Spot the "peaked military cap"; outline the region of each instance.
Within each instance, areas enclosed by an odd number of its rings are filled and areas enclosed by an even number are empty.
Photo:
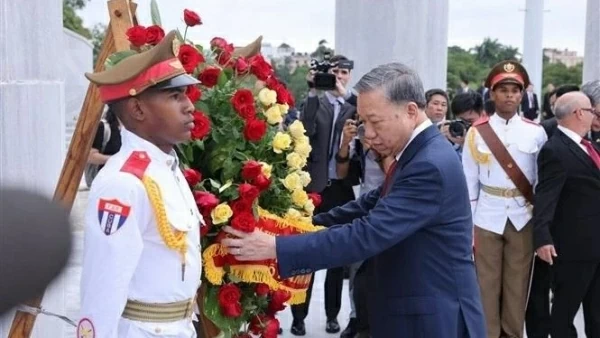
[[[503,61],[495,65],[490,72],[484,85],[492,91],[496,85],[503,83],[511,83],[519,85],[523,89],[527,87],[530,83],[530,79],[526,70],[519,62],[510,60],[512,61]]]
[[[113,66],[101,72],[85,74],[86,78],[99,87],[101,99],[104,103],[135,96],[152,87],[163,89],[182,87],[200,83],[197,79],[187,74],[178,57],[180,43],[176,36],[176,31],[170,31],[159,44],[146,51],[128,56]]]

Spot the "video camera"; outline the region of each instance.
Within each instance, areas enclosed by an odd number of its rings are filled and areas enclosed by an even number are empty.
[[[330,69],[337,67],[341,69],[345,69],[352,70],[354,63],[352,60],[341,60],[334,62],[330,61],[331,57],[331,53],[324,53],[323,61],[319,62],[317,59],[312,59],[310,65],[310,70],[317,72],[314,76],[313,84],[315,89],[322,90],[336,90],[336,75],[329,73]]]
[[[468,122],[460,119],[455,119],[457,120],[446,121],[437,125],[440,129],[444,126],[448,125],[448,128],[449,132],[452,137],[464,137],[471,126],[472,125]]]

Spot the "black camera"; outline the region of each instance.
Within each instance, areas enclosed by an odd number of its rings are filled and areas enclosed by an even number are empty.
[[[346,69],[350,70],[353,69],[354,62],[350,60],[341,60],[334,62],[330,61],[331,57],[331,53],[324,53],[323,61],[319,62],[318,60],[314,59],[311,60],[310,69],[316,72],[314,76],[313,84],[315,89],[322,90],[336,90],[336,75],[329,73],[330,69],[337,67],[341,69]]]
[[[469,122],[459,119],[455,120],[447,121],[438,125],[439,129],[443,126],[448,125],[448,129],[451,136],[454,137],[464,137],[471,126]]]

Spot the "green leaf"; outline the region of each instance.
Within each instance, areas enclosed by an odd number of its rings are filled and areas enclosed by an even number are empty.
[[[203,151],[205,149],[204,142],[203,140],[195,140],[193,143],[193,145],[199,149],[201,151]]]
[[[233,157],[241,161],[245,161],[244,162],[249,160],[248,156],[243,153],[239,151],[235,151],[233,154]]]
[[[203,53],[204,51],[204,49],[202,45],[198,44],[195,45],[195,46],[199,51]]]
[[[209,178],[210,183],[213,188],[218,189],[222,186],[221,185],[220,183],[216,181],[211,178],[210,180]]]
[[[106,61],[105,62],[105,69],[107,70],[111,68],[126,58],[133,55],[138,54],[135,50],[127,50],[123,51],[117,52],[108,57]]]
[[[151,0],[151,13],[152,21],[154,25],[162,26],[160,12],[156,0]]]
[[[218,82],[217,82],[219,86],[223,86],[227,83],[228,79],[227,75],[225,71],[221,71],[218,78]]]
[[[205,102],[201,100],[196,102],[195,107],[198,110],[208,115],[210,114],[210,110],[208,104]]]
[[[227,189],[232,186],[233,182],[232,180],[228,180],[226,183],[219,188],[219,193],[221,193]]]

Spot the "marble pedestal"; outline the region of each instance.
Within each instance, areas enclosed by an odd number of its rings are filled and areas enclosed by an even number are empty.
[[[594,80],[600,79],[600,0],[587,0],[586,25],[584,59],[583,76],[583,83]]]

